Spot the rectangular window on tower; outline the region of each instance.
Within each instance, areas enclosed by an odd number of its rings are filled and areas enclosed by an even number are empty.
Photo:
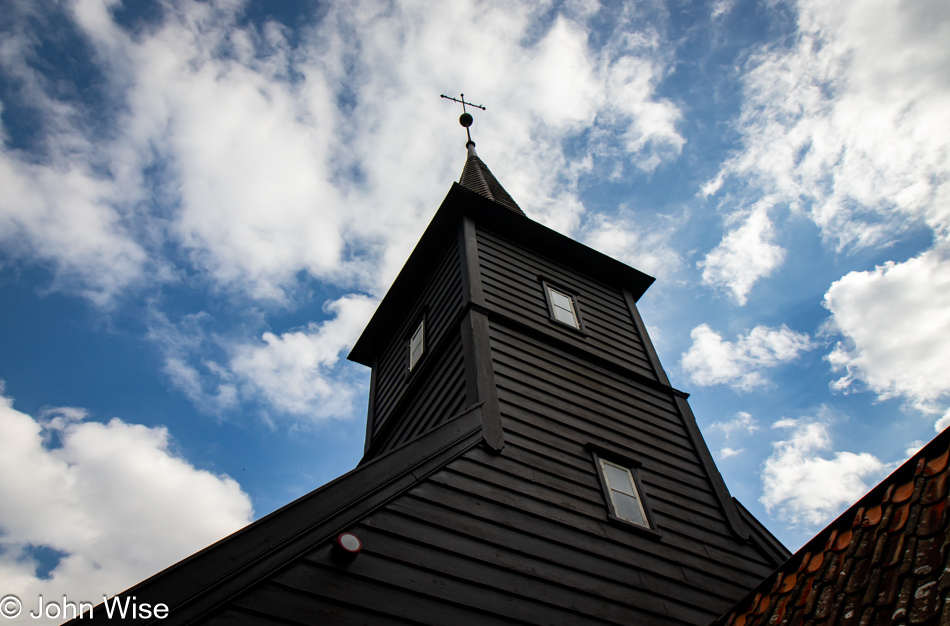
[[[414,332],[409,341],[409,370],[411,371],[421,358],[425,350],[425,340],[424,317]]]
[[[611,505],[616,516],[629,522],[647,527],[648,525],[645,512],[642,503],[631,469],[601,458],[600,467],[603,474],[603,481],[609,496]]]
[[[638,477],[638,469],[641,464],[606,443],[600,444],[590,442],[584,445],[592,454],[607,507],[607,515],[609,519],[653,539],[660,539],[660,533],[656,531],[649,503],[644,499],[643,490]]]
[[[550,318],[554,321],[580,331],[584,332],[577,296],[562,288],[553,286],[542,277],[541,281],[545,292]]]

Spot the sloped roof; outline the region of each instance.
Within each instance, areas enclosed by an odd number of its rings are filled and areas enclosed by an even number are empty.
[[[872,626],[882,624],[950,624],[950,559],[950,519],[947,514],[950,443],[950,432],[948,428],[822,531],[711,626],[737,626],[823,624]]]
[[[324,544],[357,520],[423,481],[430,475],[484,440],[482,404],[478,403],[418,438],[351,471],[117,595],[123,599],[134,596],[140,604],[166,604],[169,610],[167,618],[155,623],[172,624],[192,623],[316,546]],[[99,605],[91,618],[87,614],[68,623],[84,624],[96,618],[107,621],[107,612]],[[122,623],[154,623],[148,619],[122,621]]]
[[[492,174],[484,163],[476,154],[474,141],[467,144],[468,155],[459,183],[464,187],[500,204],[524,216],[525,214]]]
[[[592,278],[629,289],[636,302],[656,279],[611,257],[592,249],[525,216],[523,212],[514,210],[458,183],[453,183],[452,187],[413,251],[348,356],[349,360],[370,366],[381,341],[387,340],[400,310],[405,308],[426,275],[426,269],[443,250],[446,238],[451,233],[456,233],[460,220],[467,216],[475,217],[480,225],[494,232],[502,233],[510,240],[531,250],[556,251],[561,262],[580,268]]]

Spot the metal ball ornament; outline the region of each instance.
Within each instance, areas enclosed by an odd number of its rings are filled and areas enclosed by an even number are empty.
[[[461,115],[459,119],[459,123],[464,127],[469,128],[473,123],[473,116],[466,112]]]

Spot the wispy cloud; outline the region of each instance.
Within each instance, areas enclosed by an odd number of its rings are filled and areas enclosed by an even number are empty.
[[[620,218],[612,218],[602,215],[596,215],[584,226],[582,233],[583,239],[586,244],[612,257],[653,276],[671,279],[682,266],[682,260],[679,254],[671,245],[673,227],[669,224],[655,223],[648,227],[631,218],[626,220],[622,213]]]
[[[728,447],[723,447],[718,454],[721,459],[727,459],[732,457],[737,456],[743,452],[743,449],[735,449]]]
[[[722,193],[721,209],[728,215],[744,216],[760,202],[791,207],[793,215],[804,215],[818,226],[826,239],[840,250],[887,244],[914,225],[927,224],[942,238],[947,235],[950,219],[950,85],[945,78],[950,52],[946,44],[946,6],[938,0],[908,4],[886,0],[827,2],[804,0],[791,5],[797,16],[797,34],[789,45],[772,44],[750,58],[743,76],[744,99],[738,125],[743,145],[703,188],[705,194]],[[750,285],[784,260],[774,249],[758,270],[714,259],[703,279],[730,287],[739,302],[743,302]],[[730,230],[721,245],[729,251],[736,235]]]
[[[759,428],[756,421],[749,412],[739,411],[733,419],[725,422],[714,422],[709,428],[721,430],[725,435],[728,440],[734,432],[739,431],[751,435]]]

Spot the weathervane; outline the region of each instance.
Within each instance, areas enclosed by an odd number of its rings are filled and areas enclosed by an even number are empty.
[[[441,94],[441,98],[447,99],[456,102],[461,103],[463,107],[463,114],[459,117],[459,122],[466,130],[468,141],[468,143],[474,144],[471,138],[469,128],[473,122],[473,116],[466,111],[466,104],[483,110],[487,109],[483,106],[464,101],[464,94],[460,94],[461,99],[458,99]]]

